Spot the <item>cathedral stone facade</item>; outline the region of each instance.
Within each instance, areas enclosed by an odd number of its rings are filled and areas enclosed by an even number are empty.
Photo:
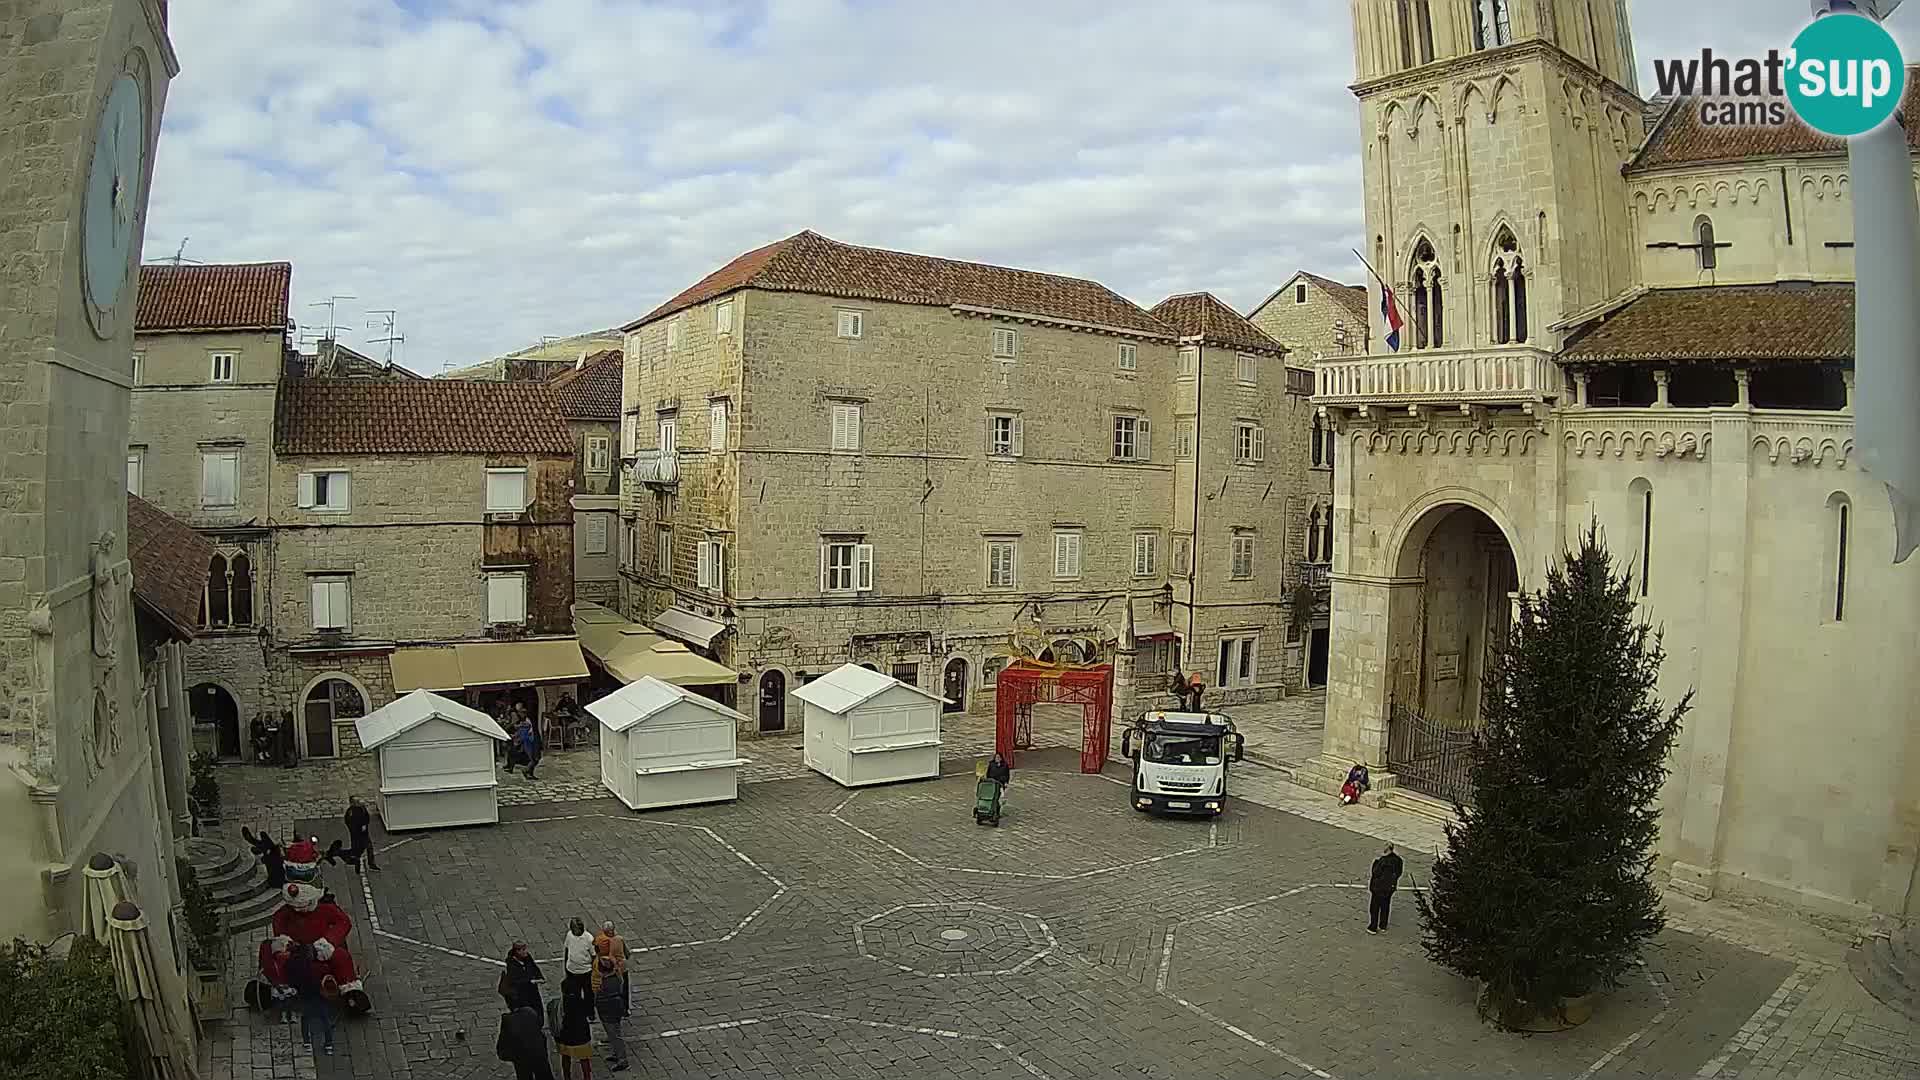
[[[1369,289],[1369,355],[1318,363],[1315,402],[1338,431],[1329,718],[1317,775],[1329,784],[1360,760],[1412,791],[1472,797],[1433,763],[1442,746],[1476,724],[1488,651],[1504,642],[1515,594],[1540,588],[1549,565],[1588,523],[1597,523],[1666,641],[1663,699],[1697,691],[1663,796],[1661,858],[1674,887],[1698,896],[1746,892],[1847,916],[1915,914],[1915,851],[1920,839],[1920,732],[1911,721],[1920,690],[1909,655],[1920,636],[1920,567],[1891,564],[1893,518],[1883,487],[1853,460],[1851,231],[1844,146],[1803,129],[1712,129],[1683,101],[1648,110],[1634,92],[1632,50],[1623,7],[1572,2],[1437,4],[1360,0],[1355,4],[1369,258],[1392,284],[1404,322],[1393,349],[1377,283]]]

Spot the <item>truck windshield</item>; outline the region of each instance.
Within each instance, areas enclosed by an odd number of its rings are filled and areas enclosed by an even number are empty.
[[[1187,765],[1211,765],[1221,763],[1220,736],[1186,735],[1165,734],[1149,736],[1144,753],[1147,760],[1157,763]]]

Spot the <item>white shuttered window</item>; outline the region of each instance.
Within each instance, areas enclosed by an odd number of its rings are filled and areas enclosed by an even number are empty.
[[[838,403],[831,407],[831,449],[838,451],[858,451],[861,447],[861,405],[852,403]]]
[[[1074,580],[1081,576],[1083,534],[1078,531],[1062,531],[1053,533],[1054,565],[1053,577],[1057,580]]]
[[[506,573],[491,573],[486,575],[487,597],[487,620],[489,624],[523,624],[526,620],[526,574],[519,572]]]
[[[313,625],[316,630],[330,629],[345,630],[351,626],[351,598],[350,579],[345,577],[317,577],[310,580],[310,599],[313,618]]]

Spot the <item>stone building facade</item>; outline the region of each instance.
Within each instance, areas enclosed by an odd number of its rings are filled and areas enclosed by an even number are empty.
[[[1012,653],[1115,660],[1117,712],[1158,699],[1190,628],[1210,679],[1220,628],[1267,633],[1285,579],[1282,538],[1288,485],[1246,524],[1266,522],[1271,544],[1245,579],[1230,578],[1231,536],[1208,558],[1222,571],[1217,596],[1259,613],[1176,624],[1173,579],[1181,348],[1175,328],[1093,282],[846,245],[804,232],[742,256],[627,328],[621,450],[631,469],[622,495],[621,608],[733,666],[742,674],[741,708],[765,731],[797,726],[800,710],[788,696],[808,679],[844,662],[863,663],[946,695],[953,709],[991,711],[996,675]],[[1266,377],[1249,408],[1271,417],[1276,447],[1286,422],[1306,423],[1301,382],[1289,398],[1281,348],[1226,310],[1257,342]],[[1277,633],[1240,690],[1284,693],[1288,655]],[[1135,649],[1125,636],[1131,607]]]
[[[623,472],[620,459],[622,350],[616,347],[580,358],[576,369],[555,377],[549,383],[568,426],[574,447],[574,586],[576,598],[617,607],[619,594],[620,492]]]
[[[21,936],[45,942],[80,927],[85,864],[97,853],[113,857],[152,924],[162,1006],[179,1010],[177,1030],[188,1031],[178,934],[169,935],[167,914],[177,900],[172,861],[176,851],[166,758],[182,749],[149,705],[147,653],[131,591],[134,577],[124,473],[139,262],[153,158],[168,88],[180,68],[168,38],[165,7],[156,0],[30,0],[0,8],[0,168],[9,192],[0,204],[0,449],[0,714],[0,940]]]
[[[1302,684],[1308,632],[1325,575],[1305,563],[1305,525],[1313,501],[1307,487],[1313,474],[1305,467],[1311,372],[1287,366],[1285,348],[1208,292],[1172,296],[1151,309],[1151,314],[1176,332],[1173,533],[1169,552],[1173,602],[1170,622],[1187,656],[1166,658],[1206,677],[1216,703],[1268,700]],[[1150,654],[1142,667],[1166,670],[1161,656]]]
[[[1753,893],[1844,914],[1914,915],[1915,852],[1920,846],[1920,733],[1911,722],[1920,687],[1906,655],[1920,635],[1920,569],[1891,563],[1893,518],[1881,485],[1852,465],[1852,319],[1844,147],[1805,130],[1713,129],[1686,103],[1668,105],[1645,135],[1623,10],[1492,4],[1506,18],[1481,26],[1454,22],[1467,8],[1431,8],[1432,28],[1384,0],[1356,5],[1369,239],[1406,317],[1399,352],[1385,350],[1386,326],[1375,323],[1371,355],[1319,363],[1315,401],[1337,426],[1332,669],[1322,779],[1330,785],[1355,760],[1381,768],[1380,779],[1430,791],[1445,781],[1422,768],[1423,730],[1475,724],[1486,655],[1504,639],[1514,591],[1538,589],[1548,564],[1590,522],[1597,523],[1665,637],[1664,699],[1697,691],[1663,795],[1660,854],[1674,886],[1695,895]]]

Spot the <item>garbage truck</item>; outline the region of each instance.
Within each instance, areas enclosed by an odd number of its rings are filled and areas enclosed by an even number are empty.
[[[1131,804],[1137,811],[1218,816],[1227,806],[1227,764],[1244,758],[1244,737],[1236,732],[1232,718],[1221,713],[1152,711],[1143,714],[1123,735],[1122,754],[1132,762]]]

